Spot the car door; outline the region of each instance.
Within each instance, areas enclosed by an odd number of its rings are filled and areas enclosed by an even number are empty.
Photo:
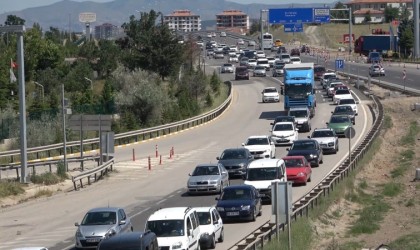
[[[229,182],[229,177],[228,172],[224,166],[220,164],[218,165],[219,167],[219,171],[221,174],[222,179],[222,183],[226,183],[225,184],[227,187]]]
[[[252,199],[254,200],[255,208],[258,214],[259,212],[262,208],[261,198],[257,189],[255,188],[253,188],[253,190],[252,195],[253,195]]]
[[[212,223],[214,227],[215,237],[216,242],[219,239],[222,232],[223,223],[221,218],[216,209],[215,208],[211,208],[211,213]]]
[[[129,231],[130,228],[130,224],[129,226],[130,221],[126,219],[128,218],[127,217],[123,209],[119,209],[118,212],[118,222],[120,229],[121,232],[125,232]],[[123,221],[125,221],[125,223],[123,224],[120,223]]]

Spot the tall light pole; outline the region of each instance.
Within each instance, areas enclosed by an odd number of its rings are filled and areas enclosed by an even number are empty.
[[[21,183],[27,183],[27,148],[26,125],[26,109],[25,86],[24,59],[23,33],[27,30],[24,25],[11,25],[9,26],[0,26],[0,33],[6,32],[14,32],[18,35],[17,44],[18,79],[19,87],[19,106],[20,128],[20,143],[21,165],[21,177],[20,179]]]
[[[414,30],[414,56],[416,60],[420,55],[420,42],[419,35],[420,37],[419,30],[419,5],[420,1],[418,0],[414,0],[413,3],[414,4],[413,9]]]
[[[261,8],[260,15],[260,30],[261,34],[260,35],[260,49],[263,50],[262,41],[263,43],[263,17],[262,17],[264,12],[268,12],[268,10],[262,9]]]
[[[84,77],[84,79],[90,82],[92,91],[93,91],[93,84],[92,80],[86,77]]]
[[[35,81],[34,82],[34,83],[42,88],[42,102],[44,102],[44,86],[41,84]]]
[[[350,6],[349,9],[349,55],[351,55],[352,51],[352,45],[353,41],[352,36],[352,11]]]

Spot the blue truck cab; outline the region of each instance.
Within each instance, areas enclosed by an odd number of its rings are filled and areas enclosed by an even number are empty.
[[[284,72],[283,87],[280,92],[284,95],[284,110],[288,111],[291,107],[302,106],[307,106],[310,111],[311,118],[315,115],[316,100],[314,86],[315,88],[314,69],[314,63],[302,63],[298,64],[286,64],[284,68]]]

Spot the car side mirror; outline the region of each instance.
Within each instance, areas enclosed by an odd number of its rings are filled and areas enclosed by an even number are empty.
[[[243,146],[245,146],[245,143],[240,144]]]
[[[331,111],[332,114],[335,112]]]
[[[270,133],[274,131],[270,130],[269,130]]]
[[[306,137],[310,139],[312,137],[308,136]]]
[[[191,176],[191,173],[188,173],[188,176]]]
[[[290,148],[287,148],[286,151],[290,151]]]
[[[79,227],[81,225],[77,222],[76,221],[74,225],[77,227]]]
[[[220,159],[219,155],[218,157],[216,157],[217,160],[221,160]]]
[[[188,229],[188,236],[191,236],[193,232],[193,230],[192,229]]]
[[[297,128],[295,128],[295,131],[299,131],[299,129]]]
[[[121,220],[119,223],[119,225],[123,225],[126,224],[126,220]]]
[[[274,123],[270,123],[270,125],[274,125]]]
[[[326,125],[330,124],[328,123],[330,122],[326,122]]]

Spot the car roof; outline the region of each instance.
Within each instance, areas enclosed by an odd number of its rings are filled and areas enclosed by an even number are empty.
[[[333,131],[333,129],[331,128],[315,128],[313,132],[318,131]]]
[[[281,122],[276,122],[274,125],[274,126],[278,124],[281,124],[279,125],[284,124],[292,124],[292,125],[295,123],[288,121],[285,121]]]
[[[225,190],[234,189],[253,189],[255,188],[251,185],[241,184],[237,184],[239,185],[232,185],[228,186],[223,189],[225,192]]]
[[[301,155],[297,155],[295,156],[286,156],[282,157],[283,160],[292,159],[300,159],[305,158],[305,157]]]
[[[162,208],[156,211],[149,217],[148,221],[161,220],[167,220],[184,219],[185,214],[189,212],[189,211],[194,208],[188,207],[171,207],[167,208]]]
[[[275,158],[273,159],[263,158],[265,159],[258,159],[253,161],[248,165],[248,169],[253,168],[259,168],[263,167],[270,168],[270,167],[273,168],[277,167],[282,164],[283,161],[284,160]]]
[[[116,212],[120,209],[122,208],[116,207],[97,207],[99,208],[94,208],[89,210],[88,213],[93,212]]]
[[[247,137],[249,138],[268,138],[268,136],[266,135],[256,135],[252,136]]]
[[[219,165],[216,163],[203,163],[201,164],[197,164],[196,167],[206,167],[207,166],[216,167]]]
[[[196,211],[199,212],[209,212],[213,209],[217,209],[213,206],[210,206],[206,207],[195,207]]]

